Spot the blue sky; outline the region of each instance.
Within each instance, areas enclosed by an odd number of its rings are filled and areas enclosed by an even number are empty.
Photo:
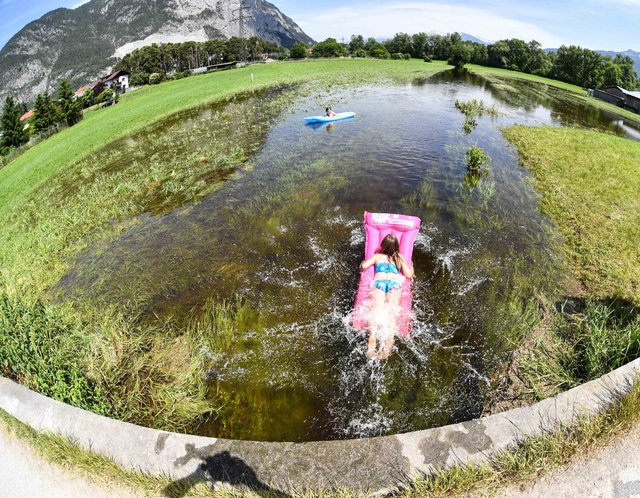
[[[526,40],[537,39],[545,47],[556,47],[562,44],[574,44],[593,49],[622,51],[628,49],[640,50],[640,0],[571,0],[567,1],[531,0],[482,0],[461,2],[370,0],[270,0],[314,39],[321,40],[329,36],[348,39],[353,33],[377,37],[388,37],[399,31],[412,33],[421,31],[443,33],[458,31],[468,33],[489,41],[514,37]],[[0,48],[27,23],[58,7],[72,8],[84,2],[77,0],[0,0]]]

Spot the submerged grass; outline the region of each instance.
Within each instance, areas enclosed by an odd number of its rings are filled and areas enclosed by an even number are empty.
[[[52,398],[108,416],[165,430],[180,431],[188,430],[204,417],[216,415],[216,400],[207,396],[207,374],[212,355],[236,334],[251,312],[241,301],[233,305],[208,301],[183,328],[171,324],[149,325],[135,325],[112,310],[106,310],[89,318],[80,316],[69,307],[44,304],[37,300],[23,300],[5,295],[0,295],[0,373]]]
[[[483,77],[492,83],[497,89],[506,91],[512,93],[518,93],[518,90],[509,85],[509,80],[514,80],[527,81],[569,91],[577,98],[591,106],[600,109],[611,112],[640,124],[640,115],[631,111],[619,107],[612,104],[593,97],[588,97],[586,89],[564,82],[547,78],[540,76],[503,69],[469,64],[464,67],[473,73]]]

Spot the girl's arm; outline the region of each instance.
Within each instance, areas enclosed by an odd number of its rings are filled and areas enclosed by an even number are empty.
[[[378,255],[376,254],[375,253],[372,257],[367,260],[363,261],[360,265],[360,270],[365,270],[374,264],[375,264]]]
[[[401,254],[397,255],[399,256],[401,263],[401,271],[404,276],[410,279],[414,277],[414,272],[413,267],[409,265]]]

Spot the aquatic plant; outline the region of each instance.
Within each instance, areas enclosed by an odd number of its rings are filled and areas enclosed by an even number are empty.
[[[469,173],[477,175],[485,175],[488,173],[489,165],[491,161],[491,157],[487,154],[485,150],[475,145],[468,148],[466,152],[467,165]]]
[[[487,114],[495,117],[496,116],[500,115],[500,113],[495,105],[487,108],[483,100],[472,99],[468,101],[455,100],[455,107],[465,115],[465,121],[463,128],[466,134],[470,134],[477,125],[477,117]]]

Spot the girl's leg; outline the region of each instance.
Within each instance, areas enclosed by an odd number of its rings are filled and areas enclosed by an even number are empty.
[[[385,359],[389,357],[392,351],[394,341],[398,328],[398,322],[400,303],[401,289],[389,291],[386,296],[387,309],[389,314],[389,318],[388,322],[391,329],[388,331],[388,335],[381,350],[379,357],[381,359]]]
[[[379,333],[379,329],[381,325],[380,315],[383,311],[385,306],[385,293],[375,287],[372,291],[370,296],[372,304],[369,316],[369,331],[367,355],[369,358],[373,358],[377,357],[376,347],[377,345],[377,340]]]

